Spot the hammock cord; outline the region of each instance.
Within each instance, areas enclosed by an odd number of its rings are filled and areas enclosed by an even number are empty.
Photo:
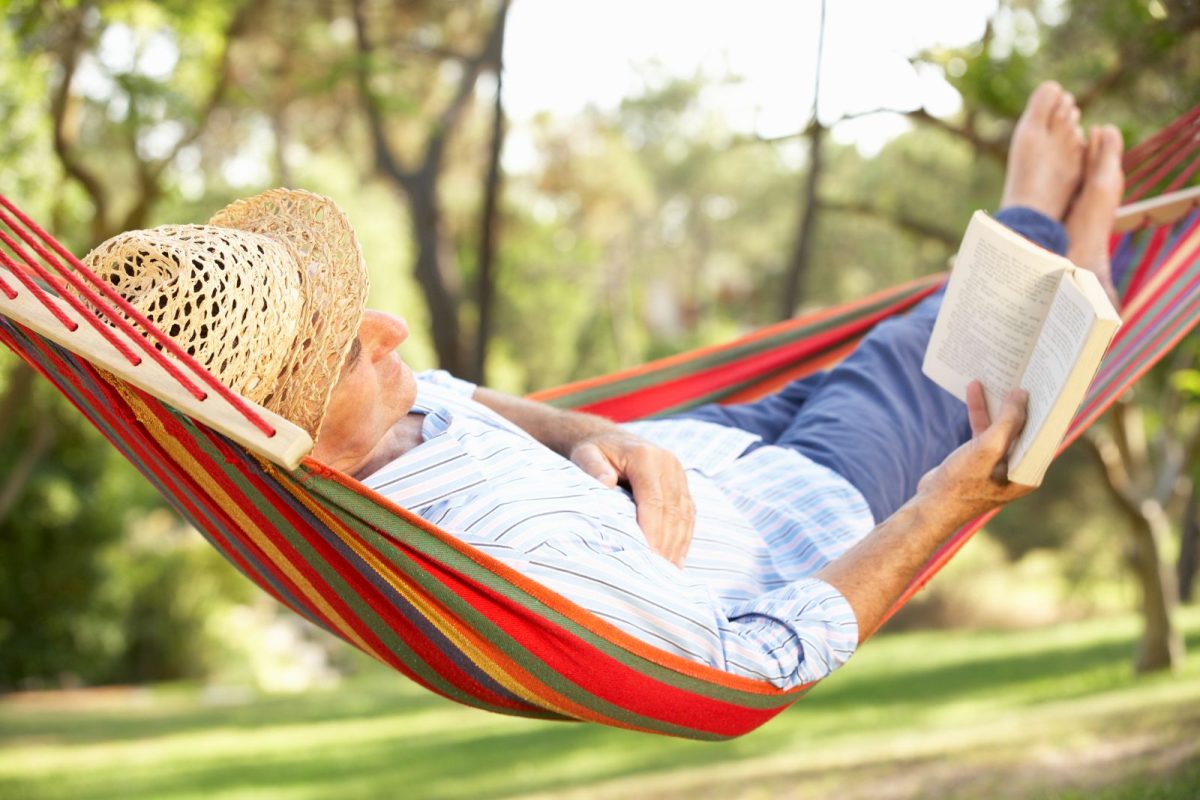
[[[52,236],[19,209],[4,195],[0,194],[0,205],[23,223],[18,225],[1,210],[0,220],[68,282],[93,308],[87,309],[70,292],[59,292],[58,297],[64,300],[136,367],[141,360],[129,348],[127,342],[136,344],[197,400],[204,400],[207,394],[175,365],[181,364],[219,395],[269,438],[275,435],[275,429],[241,397],[223,385],[205,368],[102,280]],[[51,274],[0,229],[0,239],[19,257],[22,268],[1,251],[2,262],[69,331],[77,330],[77,324],[66,317],[45,291],[30,279],[27,273],[31,269],[49,285],[59,285]],[[70,270],[38,243],[39,239],[68,261],[74,269]],[[99,289],[107,303],[75,274],[80,274]],[[116,327],[127,341],[117,340],[111,327]],[[129,323],[130,317],[142,328],[140,332]],[[163,356],[163,348],[173,356],[174,361]],[[5,293],[11,298],[17,296],[6,288]],[[122,313],[114,313],[113,303]]]

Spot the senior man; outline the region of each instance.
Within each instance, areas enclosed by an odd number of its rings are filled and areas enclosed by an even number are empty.
[[[401,319],[362,308],[366,278],[350,225],[331,202],[307,193],[275,190],[231,205],[206,225],[125,233],[89,254],[89,264],[143,310],[175,309],[155,318],[230,386],[307,428],[316,437],[313,455],[642,640],[681,656],[786,688],[821,678],[847,660],[938,546],[966,521],[1030,491],[1003,478],[1006,454],[1024,422],[1024,397],[1014,393],[991,422],[978,384],[971,385],[966,406],[924,378],[920,364],[941,296],[930,297],[906,317],[880,325],[843,364],[754,404],[708,408],[671,418],[623,425],[506,396],[435,371],[415,376],[395,352],[409,335]],[[1072,95],[1049,82],[1035,91],[1015,131],[999,219],[1043,246],[1066,254],[1108,283],[1106,244],[1122,183],[1119,134],[1112,128],[1094,129],[1085,143]],[[194,307],[210,305],[215,310],[233,304],[234,333],[210,323],[187,326]],[[265,338],[251,331],[260,313],[272,320]],[[193,282],[200,299],[181,295]],[[268,299],[273,274],[283,281]]]

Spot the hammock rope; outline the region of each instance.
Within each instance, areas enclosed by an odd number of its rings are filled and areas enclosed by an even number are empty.
[[[809,687],[785,691],[670,655],[634,638],[310,457],[293,466],[286,456],[271,462],[240,438],[181,410],[186,391],[167,401],[108,369],[121,355],[99,366],[71,350],[71,339],[49,328],[65,324],[47,313],[39,331],[14,318],[13,304],[64,285],[39,268],[27,250],[5,235],[11,255],[0,259],[13,278],[0,274],[0,339],[49,379],[236,568],[285,605],[431,691],[456,701],[500,713],[551,719],[574,719],[697,739],[724,739],[751,731],[796,701]],[[737,340],[539,394],[545,401],[625,419],[668,414],[703,402],[748,400],[838,361],[878,322],[912,307],[940,285],[943,276],[929,276],[858,301],[766,328]],[[1141,227],[1114,240],[1115,277],[1126,299],[1125,322],[1070,430],[1069,442],[1196,325],[1200,315],[1200,211],[1191,210],[1167,225],[1139,203],[1129,217]],[[83,311],[68,299],[70,309],[88,320],[124,302],[72,280],[51,250],[86,277],[86,268],[2,196],[0,219],[91,305]],[[1144,175],[1177,186],[1196,170],[1175,155],[1200,120],[1199,108],[1145,146],[1131,151]],[[119,333],[150,356],[137,370],[152,369],[160,358],[223,395],[204,370],[151,325],[139,333],[114,312],[105,316]],[[892,614],[934,575],[986,520],[979,520],[956,533],[914,580]],[[251,417],[287,436],[290,424],[235,396],[226,401],[246,425],[264,433]],[[1166,198],[1181,213],[1194,196]]]

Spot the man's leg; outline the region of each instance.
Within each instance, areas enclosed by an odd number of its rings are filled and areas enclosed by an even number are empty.
[[[799,410],[788,427],[772,443],[794,449],[847,479],[864,495],[877,522],[888,517],[914,494],[918,480],[971,436],[965,404],[929,380],[920,369],[944,292],[940,291],[920,303],[910,314],[884,322],[875,328],[845,361],[834,368]],[[1048,250],[1065,255],[1067,240],[1063,226],[1031,208],[1017,207],[1000,210],[995,218]]]
[[[779,391],[754,402],[730,405],[708,404],[676,415],[676,417],[701,420],[749,431],[761,436],[764,444],[774,444],[794,425],[795,419],[810,396],[820,390],[831,373],[824,371],[791,382]],[[999,212],[996,218],[1027,238],[1059,254],[1065,253],[1067,242],[1062,225],[1038,212],[1024,207],[1012,207]],[[931,325],[942,296],[941,290],[922,302],[909,313],[909,318],[926,319]],[[879,326],[885,331],[890,322]]]
[[[970,436],[964,405],[924,377],[920,367],[941,299],[940,293],[922,302],[908,316],[883,323],[868,336],[851,357],[832,371],[793,384],[776,396],[746,406],[702,408],[684,415],[739,427],[761,434],[765,442],[792,447],[847,478],[863,493],[877,520],[886,518],[913,494],[919,478]],[[1015,132],[999,220],[1046,248],[1063,254],[1067,238],[1059,222],[1079,182],[1083,148],[1074,99],[1055,84],[1046,83],[1035,92]]]
[[[763,443],[790,447],[842,476],[862,492],[878,522],[886,518],[915,492],[917,480],[971,436],[965,404],[926,378],[920,369],[944,291],[940,290],[917,305],[908,315],[885,321],[869,333],[851,355],[834,369],[794,381],[779,392],[752,403],[724,406],[712,404],[678,415],[751,431],[762,437]],[[1067,251],[1067,235],[1061,224],[1030,208],[1014,207],[1001,210],[995,218],[1038,244],[1061,255]]]

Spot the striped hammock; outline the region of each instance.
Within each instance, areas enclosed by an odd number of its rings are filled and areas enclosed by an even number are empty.
[[[115,311],[104,318],[87,308],[127,307],[73,256],[6,198],[0,200],[0,339],[52,382],[231,563],[280,602],[433,692],[462,703],[505,714],[586,721],[696,739],[725,739],[751,731],[798,700],[809,686],[784,691],[667,654],[628,635],[303,453],[310,442],[296,427],[230,393],[155,329],[140,335]],[[1126,156],[1132,198],[1161,195],[1126,207],[1121,218],[1129,229],[1113,242],[1126,319],[1066,439],[1072,442],[1121,393],[1186,335],[1200,319],[1200,215],[1197,189],[1181,189],[1200,165],[1193,157],[1200,132],[1199,108]],[[655,362],[640,368],[542,393],[539,399],[624,420],[679,411],[708,401],[745,401],[838,361],[878,322],[908,309],[939,286],[943,276],[931,276],[849,304],[782,323],[731,342]],[[915,578],[893,613],[943,566],[985,521],[981,519],[959,531]]]

